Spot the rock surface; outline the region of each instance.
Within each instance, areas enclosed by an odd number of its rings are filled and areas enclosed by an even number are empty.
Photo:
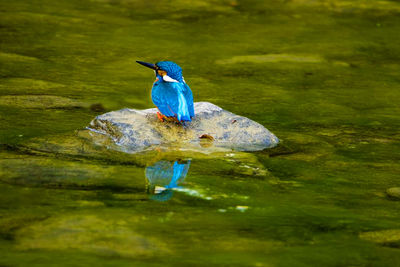
[[[276,136],[260,124],[245,117],[236,115],[213,104],[206,102],[196,102],[194,105],[196,115],[192,122],[188,124],[184,127],[173,122],[160,122],[156,117],[157,108],[143,110],[129,109],[124,109],[103,114],[98,116],[92,121],[87,129],[110,136],[125,152],[133,152],[143,150],[152,146],[168,145],[181,147],[186,149],[204,147],[211,147],[232,149],[240,151],[254,151],[276,146],[279,140]],[[205,136],[209,138],[199,138]]]

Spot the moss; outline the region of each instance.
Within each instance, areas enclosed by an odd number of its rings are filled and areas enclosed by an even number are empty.
[[[126,221],[122,220],[105,220],[95,215],[69,215],[58,218],[52,218],[22,229],[16,234],[17,250],[24,250],[40,249],[53,250],[59,250],[74,249],[103,255],[127,257],[139,257],[164,254],[167,252],[165,244],[158,244],[153,240],[148,239],[135,233]]]

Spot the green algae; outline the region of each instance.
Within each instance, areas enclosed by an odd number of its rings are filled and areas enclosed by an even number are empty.
[[[131,228],[140,217],[136,218],[132,216],[129,220],[111,219],[89,214],[82,215],[78,214],[72,215],[64,215],[59,218],[55,217],[29,226],[20,230],[16,234],[16,246],[18,250],[27,250],[38,249],[55,250],[78,249],[87,252],[103,255],[127,257],[149,256],[165,254],[167,250],[165,244],[160,244],[154,241],[136,234]]]
[[[320,63],[324,61],[323,59],[318,56],[299,55],[279,54],[268,54],[264,55],[258,55],[240,56],[236,56],[226,60],[219,60],[215,63],[220,64],[233,64],[250,62],[251,63],[270,63],[283,62],[300,63],[304,62],[305,63]]]
[[[3,96],[0,96],[0,105],[7,106],[11,106],[20,108],[31,109],[66,109],[81,108],[85,106],[84,104],[69,98],[57,96],[45,95],[7,95]]]
[[[23,1],[0,1],[0,264],[5,266],[58,265],[186,266],[190,265],[265,266],[399,266],[399,202],[389,198],[385,191],[399,186],[400,115],[400,63],[400,10],[398,1],[329,0],[257,1]],[[152,107],[149,92],[154,77],[140,68],[134,60],[148,61],[173,60],[182,66],[185,79],[191,87],[196,101],[209,101],[237,114],[246,116],[264,125],[281,139],[280,145],[273,149],[252,153],[221,152],[206,154],[165,149],[138,154],[123,154],[109,139],[96,136],[97,144],[84,128],[99,113],[129,107],[141,109]],[[151,201],[144,169],[161,160],[191,160],[190,168],[180,190],[176,190],[168,202]],[[101,109],[89,108],[93,103]]]

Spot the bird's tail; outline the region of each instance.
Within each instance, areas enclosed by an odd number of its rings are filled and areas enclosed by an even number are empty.
[[[178,101],[179,103],[177,117],[178,121],[191,121],[191,117],[190,116],[187,102],[182,92],[178,92]]]

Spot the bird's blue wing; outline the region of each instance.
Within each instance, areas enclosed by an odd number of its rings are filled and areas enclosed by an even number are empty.
[[[153,85],[152,92],[152,100],[162,114],[168,117],[172,117],[176,116],[178,110],[174,107],[179,107],[177,92],[166,83],[161,82],[157,82]]]
[[[193,95],[191,90],[189,86],[185,83],[184,84],[186,88],[184,93],[185,97],[187,103],[190,116],[190,117],[194,117],[195,116],[194,111]]]
[[[152,98],[153,102],[158,108],[163,115],[170,117],[174,116],[180,121],[191,121],[190,108],[187,102],[185,94],[187,90],[187,86],[183,83],[167,82],[158,82],[154,84],[152,91]]]

